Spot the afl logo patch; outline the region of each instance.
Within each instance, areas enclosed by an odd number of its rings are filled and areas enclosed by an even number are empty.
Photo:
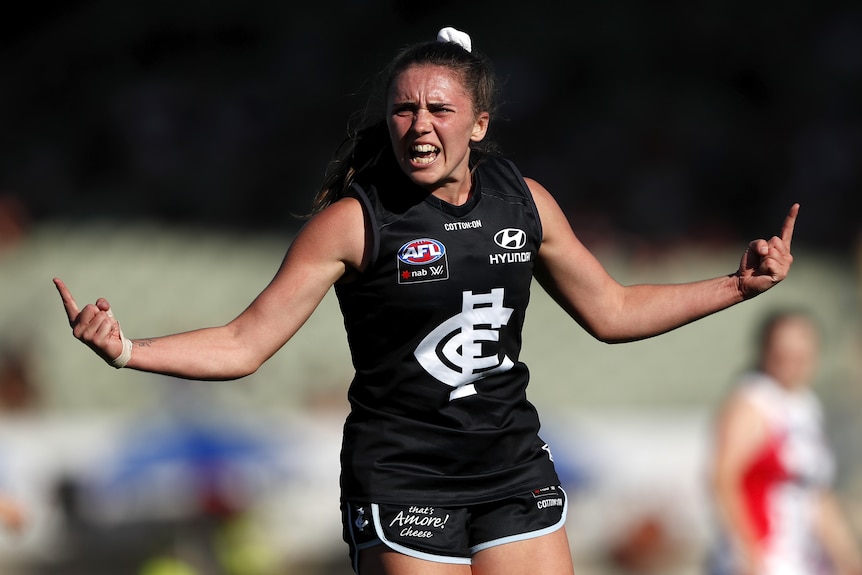
[[[437,240],[428,238],[410,240],[397,251],[398,269],[398,284],[404,284],[421,283],[448,279],[448,265],[445,246]]]
[[[522,249],[526,244],[527,238],[526,234],[523,230],[514,228],[506,228],[497,232],[494,237],[494,240],[497,245],[505,249],[514,250]]]
[[[445,248],[443,244],[437,240],[426,238],[409,241],[399,249],[398,254],[399,260],[407,264],[416,265],[423,265],[432,263],[444,257],[445,253]]]

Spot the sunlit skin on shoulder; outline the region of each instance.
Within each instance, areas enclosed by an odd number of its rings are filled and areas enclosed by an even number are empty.
[[[387,120],[392,147],[398,164],[411,180],[439,198],[456,205],[463,204],[469,197],[471,186],[469,163],[470,143],[481,141],[486,135],[489,119],[487,111],[475,112],[473,103],[458,74],[444,67],[428,65],[416,65],[406,69],[394,80],[388,96]]]

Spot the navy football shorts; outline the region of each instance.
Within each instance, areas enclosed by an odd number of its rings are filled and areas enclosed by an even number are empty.
[[[469,565],[474,554],[485,549],[506,543],[530,539],[550,533],[564,526],[567,512],[567,497],[561,486],[550,486],[494,502],[458,507],[442,507],[422,504],[402,505],[350,502],[341,506],[345,540],[348,544],[354,571],[359,574],[358,563],[359,551],[382,544],[397,552],[420,559],[437,562]]]

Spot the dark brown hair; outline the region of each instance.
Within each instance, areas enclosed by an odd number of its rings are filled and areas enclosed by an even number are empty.
[[[456,43],[435,41],[416,44],[403,49],[378,76],[376,88],[372,91],[364,110],[354,116],[358,128],[348,128],[348,134],[338,147],[334,158],[330,163],[321,186],[313,202],[312,214],[316,213],[343,197],[351,184],[360,173],[377,163],[383,154],[392,152],[386,120],[386,102],[389,91],[396,78],[404,71],[413,66],[429,65],[444,67],[460,75],[462,82],[471,98],[475,116],[484,111],[493,114],[497,95],[497,83],[491,64],[482,54],[468,51]],[[471,148],[479,154],[497,152],[497,147],[490,139],[486,138],[479,142],[471,142]]]

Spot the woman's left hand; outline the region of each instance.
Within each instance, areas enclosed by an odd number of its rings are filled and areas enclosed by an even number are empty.
[[[791,242],[795,224],[800,205],[797,203],[792,205],[785,219],[779,236],[774,236],[768,240],[760,239],[752,241],[742,257],[737,275],[740,292],[744,299],[750,299],[771,288],[785,278],[794,259],[791,253]]]

